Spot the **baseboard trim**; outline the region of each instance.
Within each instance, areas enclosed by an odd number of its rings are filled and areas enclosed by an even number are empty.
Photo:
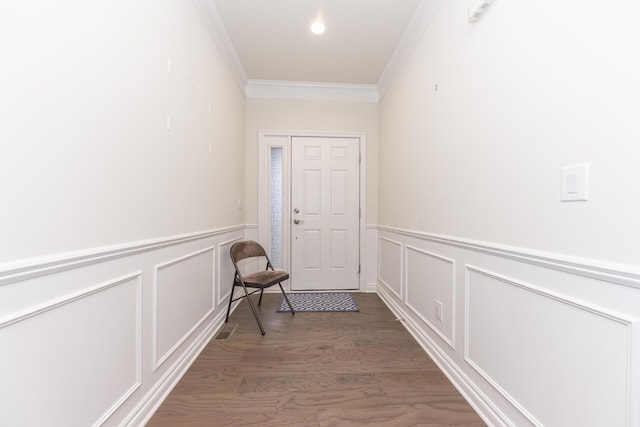
[[[513,425],[504,414],[491,404],[488,398],[476,388],[473,385],[466,375],[457,368],[452,360],[445,354],[433,343],[411,319],[411,316],[401,308],[401,306],[395,303],[390,293],[382,286],[378,286],[377,294],[422,348],[451,382],[458,391],[488,426],[492,426],[507,427]]]
[[[376,293],[378,287],[376,283],[367,283],[363,291],[365,293]]]
[[[226,310],[222,310],[213,320],[190,346],[186,352],[171,366],[163,376],[145,396],[126,419],[123,423],[124,426],[139,426],[144,425],[148,422],[195,361],[200,354],[222,327],[225,323],[226,314]],[[239,304],[238,301],[231,306],[231,314],[235,311]]]

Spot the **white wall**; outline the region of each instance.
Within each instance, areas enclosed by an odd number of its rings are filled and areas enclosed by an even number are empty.
[[[467,2],[443,2],[429,29],[380,103],[379,192],[379,293],[419,341],[491,425],[618,426],[640,425],[640,362],[638,358],[640,317],[640,226],[640,198],[636,197],[640,174],[636,164],[640,154],[640,108],[640,64],[634,53],[640,51],[640,28],[635,21],[640,9],[634,2],[534,2],[497,0],[478,23],[467,23]],[[586,162],[590,163],[590,201],[560,203],[560,168]],[[436,318],[436,300],[443,304],[442,319]]]
[[[60,252],[209,229],[243,223],[244,213],[236,209],[236,200],[244,193],[244,97],[221,58],[191,2],[168,1],[156,3],[117,0],[101,4],[68,0],[56,3],[41,1],[5,2],[0,7],[0,49],[3,57],[0,72],[0,130],[3,136],[0,146],[0,192],[2,199],[0,214],[0,262]],[[171,132],[166,129],[166,116],[171,115]],[[172,64],[168,74],[168,58]]]
[[[640,156],[640,110],[637,105],[640,94],[640,63],[633,54],[640,48],[640,29],[635,22],[640,6],[628,1],[599,2],[497,1],[479,22],[469,25],[466,20],[467,1],[445,2],[415,52],[380,103],[380,224],[636,265],[640,251],[639,198],[635,196],[640,176],[637,160]],[[590,164],[590,200],[585,203],[560,203],[560,167],[586,162]]]
[[[246,145],[245,149],[246,161],[246,223],[251,224],[257,223],[258,215],[258,176],[257,172],[258,158],[258,131],[262,129],[277,130],[366,132],[367,142],[367,181],[366,185],[367,223],[376,224],[378,217],[377,203],[378,185],[377,179],[378,171],[378,105],[374,103],[300,100],[250,98],[246,102]]]
[[[223,322],[234,271],[228,256],[230,243],[245,237],[244,212],[235,206],[244,193],[244,95],[224,63],[192,2],[179,0],[150,2],[116,0],[102,3],[67,0],[52,2],[38,0],[26,2],[4,2],[0,7],[0,130],[3,136],[0,145],[0,329],[1,425],[47,425],[66,426],[142,425]],[[171,130],[167,131],[167,115],[171,116]]]

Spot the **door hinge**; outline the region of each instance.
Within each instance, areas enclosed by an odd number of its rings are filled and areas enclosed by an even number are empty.
[[[358,268],[358,274],[361,274],[361,266],[359,263]]]

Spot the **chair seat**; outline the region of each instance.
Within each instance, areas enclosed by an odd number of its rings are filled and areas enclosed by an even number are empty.
[[[289,278],[289,273],[282,271],[278,271],[266,270],[244,275],[242,276],[245,286],[255,288],[265,288],[281,282]]]

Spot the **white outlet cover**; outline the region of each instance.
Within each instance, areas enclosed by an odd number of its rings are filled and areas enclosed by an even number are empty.
[[[561,201],[588,201],[588,164],[582,164],[564,167],[561,170],[561,175],[562,179],[561,184]]]

